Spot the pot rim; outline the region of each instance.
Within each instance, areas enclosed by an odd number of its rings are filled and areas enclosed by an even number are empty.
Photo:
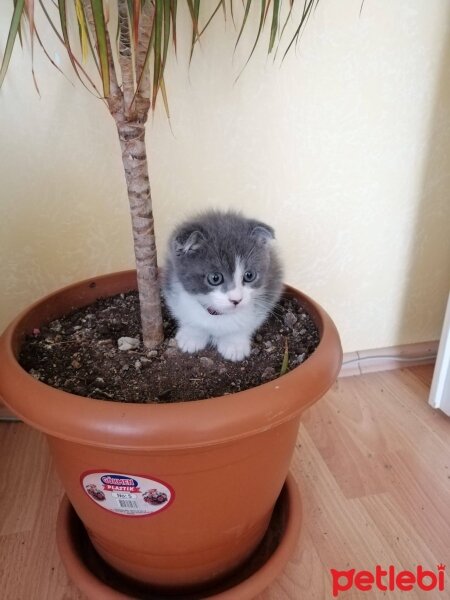
[[[45,433],[67,441],[107,448],[119,448],[130,451],[147,450],[177,451],[227,443],[263,432],[297,416],[322,396],[333,384],[339,372],[342,360],[342,352],[339,336],[334,323],[324,309],[308,296],[289,286],[285,286],[285,291],[299,299],[311,315],[319,329],[320,341],[315,351],[305,362],[279,378],[250,389],[221,397],[163,404],[136,404],[87,398],[59,390],[37,380],[20,366],[16,358],[24,335],[38,325],[49,321],[74,308],[90,304],[100,297],[136,289],[136,271],[127,270],[87,279],[64,287],[41,298],[19,314],[6,329],[0,339],[0,395],[8,407],[23,421]]]

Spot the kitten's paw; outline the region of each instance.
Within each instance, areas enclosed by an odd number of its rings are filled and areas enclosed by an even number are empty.
[[[237,338],[233,339],[218,339],[216,342],[218,351],[225,359],[236,362],[241,361],[250,355],[250,340],[246,338]]]
[[[181,351],[189,353],[193,353],[205,348],[209,340],[209,336],[197,330],[191,328],[185,327],[181,327],[178,331],[175,337],[177,342],[177,344]]]

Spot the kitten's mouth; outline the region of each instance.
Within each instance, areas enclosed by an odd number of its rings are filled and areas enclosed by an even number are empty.
[[[210,315],[217,316],[221,315],[223,314],[217,311],[211,307],[207,307],[207,309],[206,309]]]

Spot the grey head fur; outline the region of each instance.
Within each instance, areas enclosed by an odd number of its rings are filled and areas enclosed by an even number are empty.
[[[266,305],[269,310],[279,299],[282,288],[283,274],[281,264],[271,243],[275,236],[273,228],[257,220],[247,218],[234,211],[209,211],[198,215],[178,226],[173,233],[170,240],[163,284],[164,292],[169,293],[174,283],[179,282],[188,293],[194,295],[204,295],[212,292],[206,276],[211,273],[221,273],[224,281],[219,286],[225,293],[233,287],[237,258],[242,262],[243,271],[254,271],[257,275],[254,281],[245,284],[259,291],[258,296]]]

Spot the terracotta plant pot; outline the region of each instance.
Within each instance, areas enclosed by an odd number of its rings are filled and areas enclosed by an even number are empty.
[[[62,500],[57,520],[56,533],[57,544],[61,559],[70,577],[90,600],[147,600],[151,598],[155,600],[251,600],[256,597],[280,574],[297,546],[301,532],[302,512],[301,500],[293,475],[289,474],[274,508],[268,529],[261,543],[249,559],[234,571],[221,580],[191,592],[182,589],[179,593],[172,591],[167,593],[151,589],[120,575],[112,570],[98,555],[93,548],[85,529],[66,496]]]
[[[17,357],[25,334],[74,309],[90,304],[98,298],[136,289],[135,271],[128,271],[91,279],[62,289],[35,303],[9,326],[0,339],[0,394],[9,408],[24,421],[46,434],[55,466],[71,503],[86,528],[93,545],[102,558],[118,571],[133,579],[156,586],[184,589],[217,579],[232,571],[249,557],[264,536],[276,501],[286,479],[302,412],[321,397],[335,381],[341,365],[342,353],[338,333],[329,316],[313,301],[291,288],[285,288],[303,303],[317,324],[320,334],[320,345],[306,362],[280,378],[250,390],[213,399],[167,404],[131,404],[90,399],[63,392],[37,381],[18,364]]]

